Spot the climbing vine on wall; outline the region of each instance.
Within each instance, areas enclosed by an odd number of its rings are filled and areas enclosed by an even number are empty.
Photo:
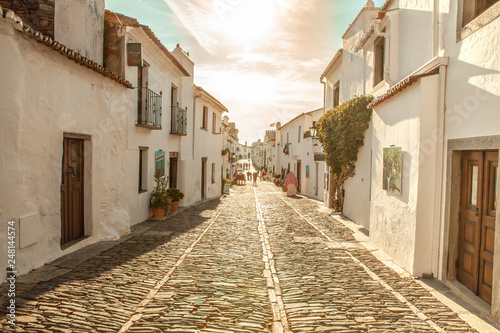
[[[331,168],[330,183],[333,188],[333,192],[330,198],[330,206],[340,213],[343,210],[344,198],[344,184],[346,180],[354,175],[355,166],[359,149],[364,143],[365,132],[369,127],[372,113],[372,109],[367,108],[374,96],[364,96],[355,97],[344,103],[330,110],[323,115],[317,123],[319,139],[323,146],[326,156],[326,163]]]

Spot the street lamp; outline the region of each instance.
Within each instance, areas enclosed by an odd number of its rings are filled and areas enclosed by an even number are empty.
[[[317,132],[316,121],[313,121],[312,127],[310,127],[310,131],[311,135],[313,138],[317,138]]]

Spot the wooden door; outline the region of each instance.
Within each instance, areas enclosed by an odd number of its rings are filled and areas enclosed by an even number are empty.
[[[496,208],[496,187],[498,163],[498,152],[463,152],[462,159],[461,202],[460,209],[459,252],[457,276],[458,280],[473,292],[481,297],[486,301],[491,303],[492,280]]]
[[[178,158],[176,157],[171,157],[170,159],[169,178],[169,182],[170,182],[169,186],[173,188],[177,188],[177,184],[178,162]]]
[[[62,218],[61,231],[61,245],[84,236],[84,140],[65,138],[63,144],[62,182],[61,187],[61,214]]]
[[[205,199],[205,191],[206,173],[206,160],[203,160],[202,162],[201,179],[201,198],[204,199]]]
[[[486,301],[491,304],[492,296],[494,250],[495,234],[496,206],[498,159],[498,152],[485,152],[484,169],[483,200],[483,211],[481,215],[482,219],[481,228],[481,241],[479,259],[480,257],[479,268],[479,278],[478,295]]]
[[[297,177],[298,183],[297,192],[301,193],[301,162],[299,159],[297,162]]]

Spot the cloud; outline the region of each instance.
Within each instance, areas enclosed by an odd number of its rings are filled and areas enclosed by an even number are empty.
[[[196,40],[201,50],[190,50],[196,64],[195,81],[219,99],[229,110],[230,121],[235,121],[240,131],[240,139],[251,142],[261,138],[271,122],[280,121],[284,123],[302,112],[307,112],[322,106],[323,100],[322,86],[319,81],[320,75],[331,59],[336,49],[325,36],[331,35],[334,8],[331,1],[309,0],[164,0],[175,14],[183,26]]]

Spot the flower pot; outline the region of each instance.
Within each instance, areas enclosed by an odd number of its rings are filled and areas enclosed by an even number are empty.
[[[164,217],[165,213],[165,208],[152,208],[153,214],[153,218],[160,219],[162,219]]]
[[[172,212],[177,212],[178,210],[178,208],[180,201],[173,201],[171,202],[172,208]]]

